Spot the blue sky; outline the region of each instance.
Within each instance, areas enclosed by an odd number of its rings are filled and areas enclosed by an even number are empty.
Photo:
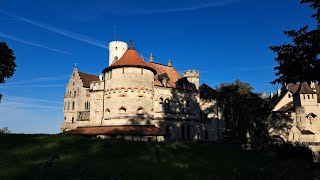
[[[0,41],[4,41],[13,49],[16,56],[17,69],[13,77],[7,80],[6,84],[0,84],[0,92],[5,95],[0,106],[0,127],[8,127],[11,131],[19,133],[58,133],[63,119],[63,97],[66,85],[76,62],[79,71],[98,74],[108,65],[108,43],[114,39],[114,25],[117,29],[116,39],[127,42],[133,38],[135,48],[147,59],[152,51],[156,62],[166,64],[170,58],[175,68],[180,72],[189,69],[198,69],[201,73],[201,81],[213,87],[223,82],[229,82],[239,79],[252,85],[256,92],[275,90],[276,86],[269,84],[275,77],[273,67],[277,65],[274,60],[275,54],[269,50],[269,46],[289,42],[282,33],[285,30],[296,29],[307,24],[313,26],[316,22],[309,16],[314,12],[306,5],[300,5],[298,0],[188,0],[180,1],[164,0],[158,1],[136,0],[115,0],[95,1],[79,0],[75,1],[55,0],[48,1],[38,0],[29,1],[13,0],[0,0]]]

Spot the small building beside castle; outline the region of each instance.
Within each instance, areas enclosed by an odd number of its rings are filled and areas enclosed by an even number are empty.
[[[64,97],[64,119],[62,125],[62,130],[64,134],[74,134],[96,136],[122,138],[130,140],[157,141],[169,140],[190,141],[217,141],[223,130],[224,126],[221,114],[218,109],[215,97],[212,94],[213,89],[205,84],[199,86],[199,71],[195,70],[185,70],[182,77],[173,66],[170,59],[167,65],[156,63],[151,53],[149,62],[145,62],[132,45],[129,47],[125,42],[117,41],[113,41],[109,43],[109,66],[106,67],[99,76],[81,72],[75,67],[73,71],[66,89],[66,93]]]

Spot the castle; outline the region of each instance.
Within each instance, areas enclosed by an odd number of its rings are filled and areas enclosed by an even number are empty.
[[[64,119],[62,125],[62,130],[64,134],[75,134],[108,138],[112,137],[130,140],[153,141],[175,140],[184,141],[216,141],[220,136],[224,126],[215,98],[212,94],[213,89],[205,84],[199,85],[199,71],[193,70],[186,70],[182,77],[173,66],[170,59],[167,65],[156,63],[152,54],[150,56],[149,62],[145,62],[132,45],[128,46],[125,42],[117,41],[113,41],[109,43],[109,66],[105,68],[99,76],[80,72],[75,67],[66,89],[66,93],[64,97]]]

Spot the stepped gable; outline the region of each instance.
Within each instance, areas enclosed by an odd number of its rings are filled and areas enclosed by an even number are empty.
[[[135,49],[131,46],[132,47],[129,47],[120,59],[103,70],[103,73],[116,68],[125,67],[138,67],[151,70],[154,74],[156,74],[156,70],[147,65],[142,59],[141,57]]]
[[[294,94],[294,95],[303,94],[316,94],[318,93],[314,92],[306,82],[302,82],[304,83],[300,83],[299,88],[297,90]]]
[[[99,81],[99,76],[94,75],[81,72],[78,72],[81,79],[83,83],[83,87],[89,88],[90,87],[90,83],[93,81]]]

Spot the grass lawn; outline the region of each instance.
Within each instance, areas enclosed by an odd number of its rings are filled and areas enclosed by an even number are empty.
[[[94,138],[75,136],[51,135],[24,135],[2,134],[0,137],[0,179],[36,179],[39,172],[39,168],[43,163],[54,155],[59,153],[59,159],[56,160],[48,171],[48,175],[46,179],[73,179],[79,175],[79,169],[87,169],[85,173],[89,179],[109,179],[122,173],[126,172],[122,179],[179,179],[183,180],[190,179],[194,180],[199,179],[311,179],[312,172],[306,160],[293,157],[286,159],[280,158],[275,153],[257,152],[245,152],[234,145],[208,144],[161,143],[134,142],[115,140],[105,140]]]

